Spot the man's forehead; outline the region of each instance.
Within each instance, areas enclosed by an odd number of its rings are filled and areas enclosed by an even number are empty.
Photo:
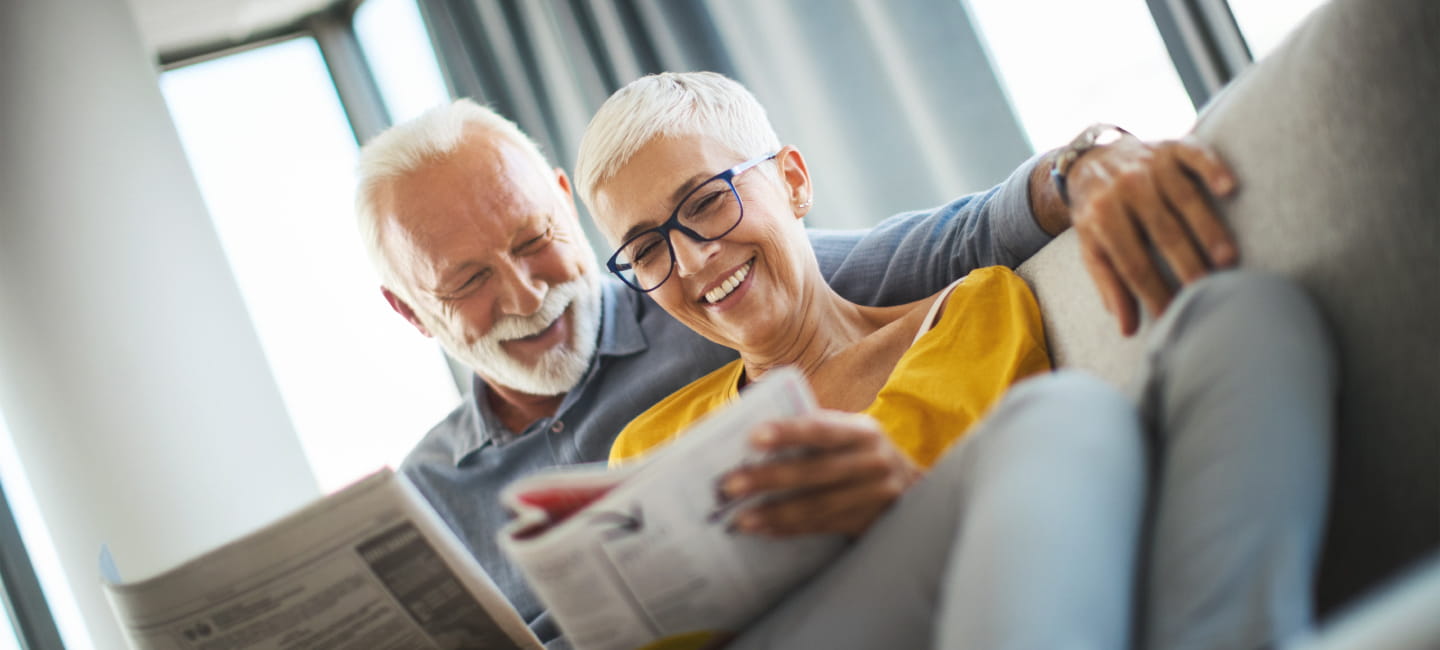
[[[378,193],[384,214],[379,227],[383,245],[399,259],[406,258],[412,269],[417,265],[432,268],[436,272],[462,259],[483,257],[487,250],[508,248],[512,240],[536,222],[558,210],[555,180],[545,169],[537,170],[538,163],[505,138],[475,134],[481,137],[469,137],[452,151],[430,159],[381,187]]]
[[[472,177],[475,182],[487,182],[494,185],[493,191],[523,189],[548,190],[552,174],[550,169],[539,155],[503,133],[492,128],[470,127],[452,151],[435,157],[415,171],[423,171],[426,167],[447,169],[455,174]]]
[[[406,220],[415,207],[473,209],[500,213],[533,211],[553,200],[558,190],[552,172],[518,145],[492,131],[478,131],[467,135],[453,150],[430,158],[395,180],[393,187],[393,213]]]

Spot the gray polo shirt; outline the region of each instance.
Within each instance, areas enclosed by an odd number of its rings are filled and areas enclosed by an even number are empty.
[[[705,340],[669,316],[649,298],[627,288],[613,278],[605,278],[602,291],[602,317],[597,351],[582,381],[565,396],[553,417],[536,420],[521,433],[507,431],[487,406],[487,386],[476,377],[463,404],[430,431],[400,467],[468,547],[534,631],[551,648],[567,647],[547,612],[497,546],[496,533],[508,518],[495,497],[509,482],[548,467],[605,460],[614,437],[635,416],[668,394],[736,357],[736,353]],[[810,231],[824,276],[841,295],[858,303],[877,305],[901,304],[929,296],[975,268],[994,265],[1017,266],[1050,240],[1036,224],[1028,202],[1028,178],[1038,156],[1017,169],[1006,182],[986,192],[965,196],[934,209],[894,215],[869,231]]]

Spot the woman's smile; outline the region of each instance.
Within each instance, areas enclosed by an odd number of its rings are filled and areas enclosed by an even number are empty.
[[[755,259],[751,258],[722,280],[718,281],[700,297],[700,302],[705,306],[715,308],[726,308],[731,301],[728,300],[744,287],[749,286],[747,282],[754,264]]]

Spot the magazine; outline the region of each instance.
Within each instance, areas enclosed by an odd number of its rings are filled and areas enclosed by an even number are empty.
[[[839,553],[845,545],[840,535],[817,535],[781,539],[737,533],[730,522],[734,515],[756,500],[728,501],[718,486],[733,469],[774,458],[752,448],[747,433],[762,422],[808,414],[817,409],[804,377],[794,369],[774,370],[745,390],[737,401],[692,426],[687,432],[640,462],[611,469],[596,465],[557,468],[517,481],[505,489],[500,498],[517,516],[501,533],[500,544],[548,607],[571,645],[582,650],[632,649],[668,639],[719,640],[738,631]]]

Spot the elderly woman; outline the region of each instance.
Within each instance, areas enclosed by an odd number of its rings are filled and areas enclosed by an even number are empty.
[[[807,450],[730,476],[723,489],[735,496],[783,490],[789,498],[750,510],[737,520],[742,531],[775,535],[839,532],[858,538],[845,555],[732,642],[732,647],[857,648],[896,647],[1259,647],[1279,644],[1308,626],[1310,578],[1323,511],[1333,365],[1315,312],[1300,293],[1273,279],[1238,273],[1218,275],[1186,289],[1158,325],[1139,404],[1096,380],[1065,372],[1010,385],[1049,368],[1037,307],[1025,284],[1004,268],[981,269],[927,300],[897,307],[870,308],[847,302],[823,283],[801,221],[814,202],[804,156],[779,141],[757,101],[737,83],[710,73],[647,76],[616,92],[597,113],[582,142],[576,177],[582,197],[616,249],[608,268],[694,330],[739,352],[740,358],[654,406],[619,434],[611,458],[627,460],[661,444],[774,368],[793,365],[805,373],[826,413],[819,417],[779,423],[748,433],[758,448]]]

